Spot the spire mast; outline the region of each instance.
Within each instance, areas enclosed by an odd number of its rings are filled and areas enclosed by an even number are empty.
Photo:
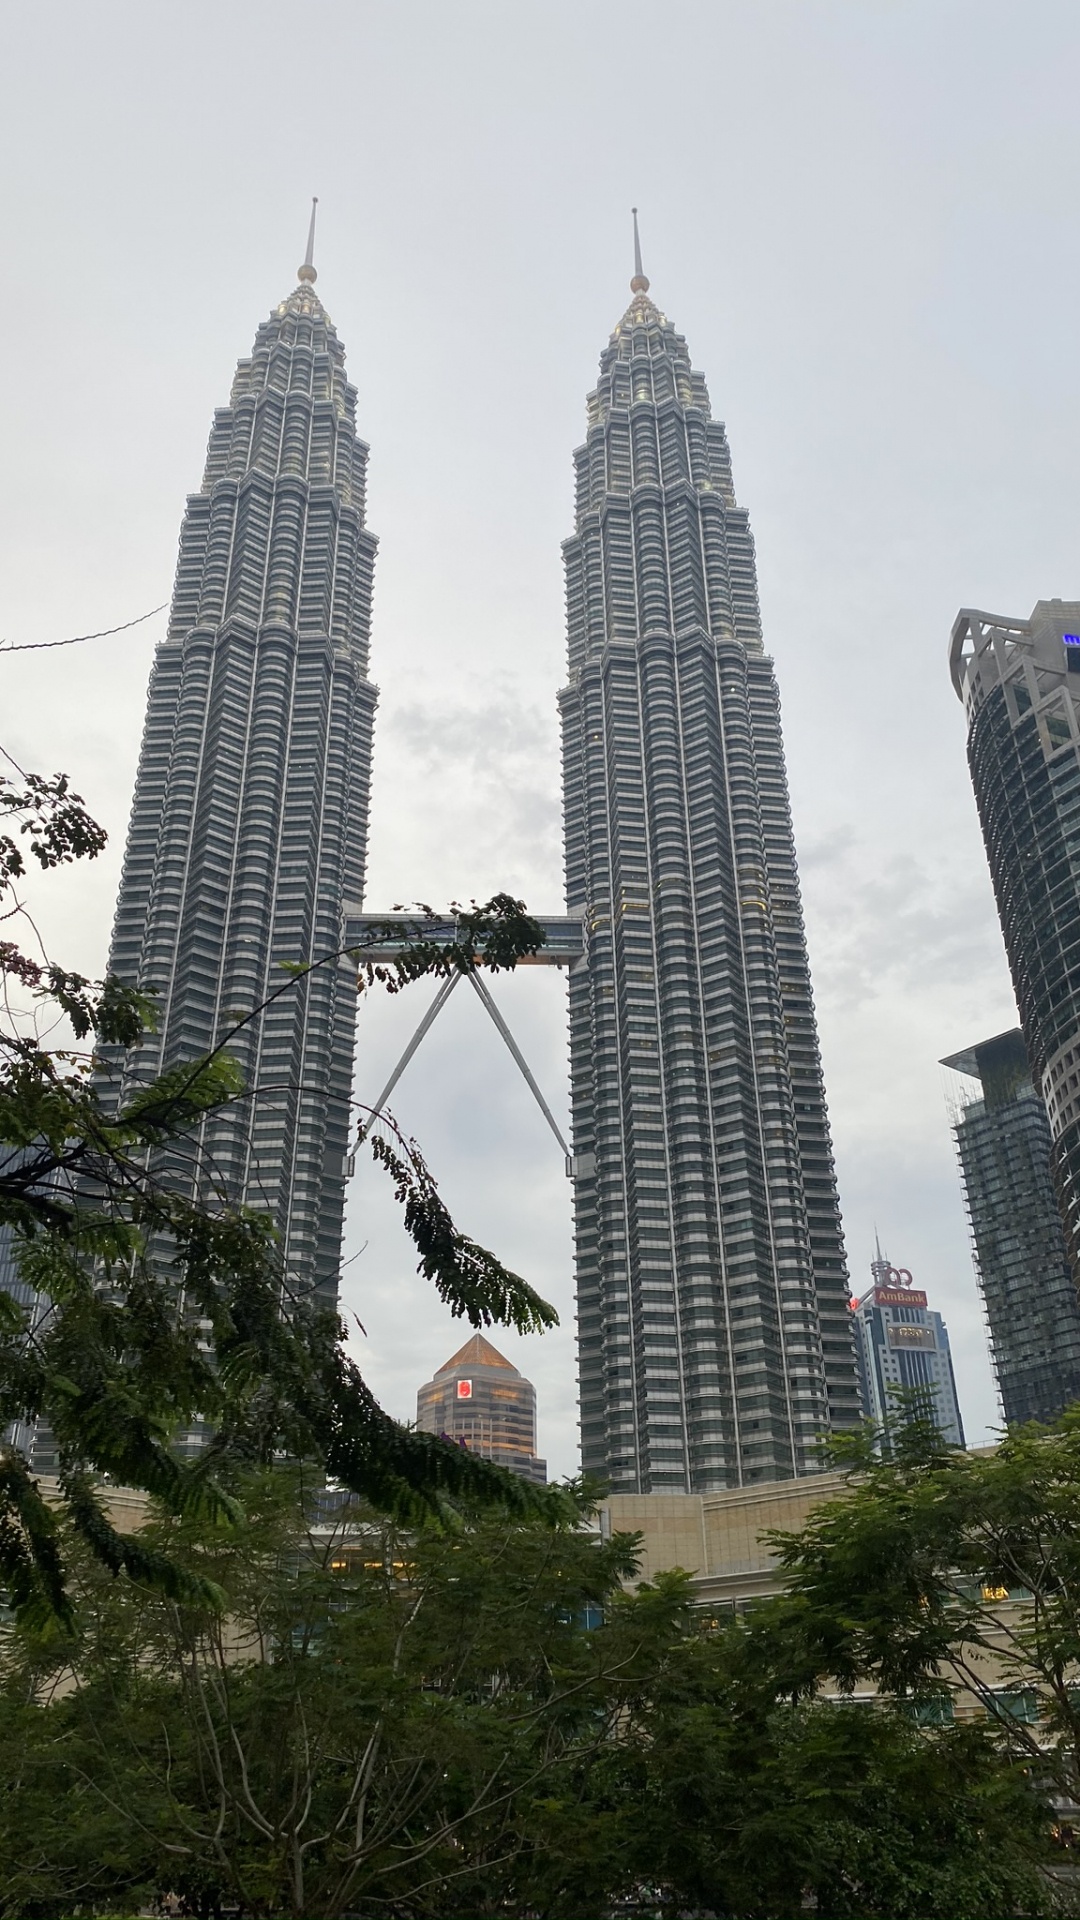
[[[317,196],[313,196],[306,252],[304,261],[298,270],[298,280],[303,283],[313,284],[316,280],[317,276],[313,261],[316,219],[318,200]]]
[[[648,292],[650,283],[643,270],[638,223],[638,211],[636,207],[632,209],[634,238],[634,250],[635,268],[634,275],[630,283],[632,293],[643,293]]]

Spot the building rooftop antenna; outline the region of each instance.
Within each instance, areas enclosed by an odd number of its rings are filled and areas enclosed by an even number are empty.
[[[318,196],[313,196],[306,252],[304,261],[298,270],[298,280],[302,283],[314,284],[318,276],[313,263],[313,257]]]
[[[635,268],[634,275],[630,283],[630,288],[633,293],[644,293],[648,292],[650,285],[649,279],[645,276],[643,268],[638,223],[638,211],[635,206],[632,210],[633,221]]]

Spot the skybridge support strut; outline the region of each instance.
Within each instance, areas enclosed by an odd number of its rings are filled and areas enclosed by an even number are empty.
[[[455,972],[444,980],[397,1063],[389,1079],[359,1130],[356,1145],[362,1145],[371,1127],[379,1117],[402,1075],[437,1016],[451,995],[461,976]]]
[[[567,1177],[572,1176],[572,1157],[568,1146],[543,1095],[498,1007],[485,984],[475,972],[467,976],[482,1001],[537,1102],[563,1153]]]
[[[467,975],[536,1101],[562,1152],[567,1176],[572,1176],[572,1158],[569,1147],[540,1088],[489,990],[475,971]],[[375,1122],[379,1118],[405,1070],[462,976],[456,971],[443,982],[394,1068],[387,1082],[358,1131],[355,1146],[362,1145]]]

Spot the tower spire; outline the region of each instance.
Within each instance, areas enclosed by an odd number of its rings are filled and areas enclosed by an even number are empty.
[[[635,272],[630,284],[631,292],[636,293],[646,293],[649,289],[650,283],[643,270],[638,224],[638,211],[636,207],[632,209],[634,237]]]
[[[316,216],[318,201],[317,196],[313,196],[306,253],[304,261],[298,270],[298,280],[303,283],[313,284],[317,280],[317,275],[313,262]]]

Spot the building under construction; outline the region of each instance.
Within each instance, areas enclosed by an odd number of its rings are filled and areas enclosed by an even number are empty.
[[[971,1232],[975,1267],[989,1325],[991,1350],[1006,1422],[1050,1421],[1080,1396],[1080,1306],[1071,1271],[1051,1167],[1053,1144],[1046,1106],[1034,1084],[1023,1033],[1017,1028],[969,1047],[941,1062],[957,1076],[951,1101],[951,1114]]]

